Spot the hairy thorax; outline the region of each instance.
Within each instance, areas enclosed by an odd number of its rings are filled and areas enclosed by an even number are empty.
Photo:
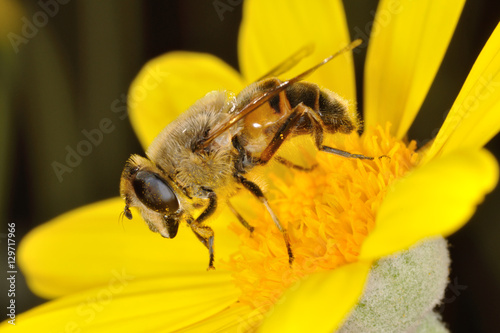
[[[227,96],[225,92],[213,92],[204,97],[162,131],[148,149],[147,154],[150,159],[157,162],[157,166],[170,176],[175,183],[190,195],[195,196],[203,196],[204,189],[224,189],[232,178],[234,151],[231,144],[230,133],[219,138],[204,150],[196,150],[197,145],[213,128],[227,117]]]

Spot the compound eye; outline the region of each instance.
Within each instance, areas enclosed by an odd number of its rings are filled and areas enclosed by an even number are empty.
[[[175,212],[179,207],[178,201],[173,191],[170,187],[161,177],[154,173],[147,171],[138,171],[136,174],[132,184],[137,196],[142,203],[151,209],[158,212]]]

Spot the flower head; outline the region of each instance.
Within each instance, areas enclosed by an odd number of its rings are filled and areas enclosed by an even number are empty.
[[[206,251],[187,230],[179,230],[178,240],[166,241],[151,233],[140,223],[130,223],[124,232],[116,224],[116,215],[124,206],[120,199],[111,199],[64,215],[32,232],[23,243],[20,256],[32,288],[45,297],[62,297],[23,315],[26,327],[64,327],[69,324],[95,331],[124,330],[209,331],[224,330],[303,331],[314,324],[315,331],[334,331],[359,299],[374,261],[404,250],[430,237],[447,236],[467,222],[480,200],[497,184],[498,166],[493,157],[481,147],[498,132],[500,125],[500,92],[494,88],[500,74],[500,27],[496,29],[480,55],[435,140],[428,146],[418,149],[415,142],[406,139],[406,133],[420,107],[440,64],[463,6],[463,2],[429,1],[402,1],[398,7],[390,1],[381,1],[375,23],[383,14],[391,19],[375,26],[369,46],[365,75],[365,130],[362,134],[340,135],[329,138],[332,146],[357,154],[388,157],[368,161],[318,153],[305,161],[319,164],[310,172],[301,172],[276,165],[263,169],[254,181],[266,183],[270,204],[289,230],[296,261],[289,268],[282,237],[265,210],[248,211],[245,197],[233,202],[257,229],[251,235],[226,210],[212,223],[216,237],[217,272],[206,272]],[[246,1],[239,42],[241,75],[213,56],[184,52],[167,54],[149,62],[133,83],[130,94],[131,120],[142,144],[147,147],[166,124],[207,92],[216,89],[226,89],[237,92],[305,44],[316,44],[316,52],[290,71],[290,77],[310,67],[349,42],[341,1],[305,2]],[[351,56],[345,55],[306,78],[337,93],[355,104],[354,70]],[[414,326],[437,302],[434,298],[422,306],[420,315],[403,325],[405,330]],[[148,84],[152,69],[163,78],[152,87]],[[373,266],[372,273],[388,261],[380,260]],[[59,255],[57,262],[47,261],[55,252]],[[57,269],[71,264],[73,271]],[[89,246],[88,239],[94,239],[94,246]],[[309,156],[304,147],[302,156]]]

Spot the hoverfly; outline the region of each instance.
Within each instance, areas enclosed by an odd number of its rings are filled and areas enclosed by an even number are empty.
[[[229,198],[242,189],[249,191],[264,205],[283,237],[291,266],[294,257],[289,235],[270,206],[261,188],[247,177],[254,167],[266,164],[273,159],[290,167],[303,168],[277,155],[282,144],[289,138],[300,135],[312,135],[317,150],[350,158],[369,159],[374,158],[340,150],[323,144],[324,133],[349,133],[358,130],[359,123],[355,112],[349,112],[348,103],[336,94],[313,83],[301,81],[307,76],[339,55],[349,51],[361,44],[361,40],[357,40],[296,77],[283,82],[275,77],[286,71],[303,57],[304,50],[300,51],[275,68],[263,78],[248,86],[235,96],[225,91],[217,91],[209,93],[163,129],[145,153],[148,158],[132,155],[126,163],[121,176],[120,192],[125,201],[124,215],[129,219],[133,219],[129,207],[137,207],[150,229],[166,238],[175,238],[180,222],[185,221],[200,241],[209,249],[209,269],[214,269],[214,231],[205,223],[216,210],[221,202],[226,203],[242,224],[252,233],[253,229],[229,202]]]

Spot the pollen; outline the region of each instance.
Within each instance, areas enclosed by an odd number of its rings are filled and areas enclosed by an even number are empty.
[[[360,136],[356,134],[346,136],[334,147],[356,154],[375,157],[370,160],[343,157],[319,151],[315,158],[317,165],[312,171],[306,172],[287,168],[285,174],[271,171],[268,176],[270,184],[266,194],[272,208],[289,232],[292,250],[295,258],[293,264],[289,265],[287,253],[283,237],[265,210],[259,212],[257,217],[247,221],[256,229],[251,233],[235,221],[231,227],[241,240],[239,248],[225,264],[233,273],[236,285],[241,289],[240,303],[261,312],[265,312],[277,302],[282,293],[296,281],[315,272],[331,270],[357,260],[362,243],[375,226],[375,217],[390,184],[396,179],[402,176],[417,163],[416,142],[407,143],[391,136],[389,123],[385,128],[368,129]]]

